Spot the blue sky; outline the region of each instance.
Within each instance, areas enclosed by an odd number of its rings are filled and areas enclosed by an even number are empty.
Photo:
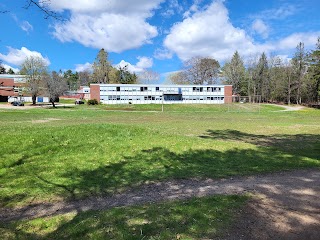
[[[314,48],[317,38],[320,34],[320,0],[270,0],[266,1],[258,0],[162,0],[75,0],[71,1],[61,0],[51,0],[48,7],[57,12],[64,17],[64,21],[57,21],[53,19],[44,19],[44,15],[35,7],[25,8],[27,0],[1,0],[0,5],[0,11],[9,11],[0,15],[1,30],[0,39],[0,58],[5,66],[18,69],[26,56],[36,55],[45,59],[51,70],[65,70],[70,69],[80,71],[86,68],[90,68],[90,64],[94,61],[99,49],[104,48],[109,52],[109,59],[114,65],[127,64],[130,70],[138,73],[147,69],[153,70],[163,75],[180,69],[184,61],[196,56],[211,57],[217,59],[222,65],[231,58],[233,54],[237,49],[245,61],[264,52],[271,56],[279,55],[285,59],[291,58],[297,44],[301,41],[305,43],[306,50]]]

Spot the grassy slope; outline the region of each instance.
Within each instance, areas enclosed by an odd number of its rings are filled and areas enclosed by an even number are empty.
[[[174,111],[160,112],[113,112],[81,106],[74,109],[36,109],[25,111],[2,111],[0,117],[1,136],[0,181],[1,188],[0,199],[2,206],[26,205],[30,201],[47,201],[62,198],[76,198],[96,194],[107,194],[146,182],[174,178],[207,177],[216,178],[234,175],[241,175],[297,168],[320,166],[319,126],[320,114],[319,110],[310,110],[298,112],[273,112],[274,108],[269,106],[262,108],[261,113],[229,113],[216,111],[220,107],[212,107],[208,112],[208,106],[200,106],[188,108],[173,106]]]

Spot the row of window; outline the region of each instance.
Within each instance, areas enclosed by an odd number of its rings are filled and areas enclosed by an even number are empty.
[[[219,87],[193,87],[193,92],[202,92],[206,90],[208,92],[220,92],[221,90],[221,88]]]
[[[135,100],[136,101],[150,100],[154,101],[158,101],[162,100],[162,96],[156,96],[158,97],[152,96],[144,96],[140,97],[136,96],[132,97],[124,96],[106,96],[108,97],[103,97],[99,100],[104,101],[116,101],[123,100],[127,101],[127,100],[131,101]],[[184,97],[180,98],[171,96],[172,97],[165,97],[164,100],[174,101],[189,100],[195,100],[199,101],[210,100],[224,100],[224,97]]]
[[[191,92],[189,91],[198,92],[219,92],[221,91],[221,87],[191,87],[189,88],[161,88],[161,91],[170,92],[178,92],[176,91],[183,92]],[[160,87],[143,87],[137,88],[117,87],[110,87],[108,88],[103,88],[100,90],[101,92],[114,91],[123,91],[134,92],[138,91],[142,92],[149,91],[160,91]]]

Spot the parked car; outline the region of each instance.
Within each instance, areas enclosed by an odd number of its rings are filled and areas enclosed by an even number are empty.
[[[24,103],[21,101],[15,101],[10,103],[14,106],[24,106]]]
[[[75,102],[76,106],[78,104],[84,104],[84,101],[80,100],[76,100]]]

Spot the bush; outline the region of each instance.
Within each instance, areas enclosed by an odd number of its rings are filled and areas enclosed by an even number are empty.
[[[98,105],[99,104],[97,100],[95,99],[90,99],[92,100],[88,100],[87,103],[89,105]]]

